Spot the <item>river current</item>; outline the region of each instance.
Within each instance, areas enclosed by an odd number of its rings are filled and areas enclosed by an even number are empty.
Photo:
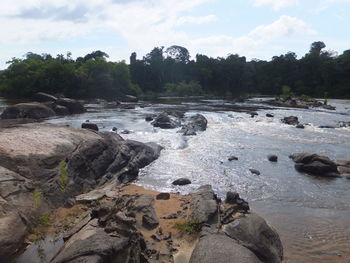
[[[235,190],[250,203],[251,209],[264,217],[280,234],[285,250],[285,262],[291,263],[328,262],[350,262],[350,180],[341,178],[331,179],[318,178],[299,173],[294,169],[294,163],[288,156],[294,153],[307,152],[325,155],[334,160],[350,160],[350,128],[318,128],[323,125],[336,126],[341,121],[350,122],[350,101],[342,100],[329,100],[329,104],[337,107],[335,111],[320,109],[299,109],[270,107],[262,103],[264,99],[253,99],[244,103],[236,104],[222,100],[203,100],[180,102],[172,102],[160,101],[132,109],[107,108],[102,104],[87,104],[88,112],[83,114],[47,120],[48,123],[78,127],[86,120],[97,124],[102,131],[108,131],[117,126],[118,131],[131,130],[130,134],[122,134],[122,138],[146,142],[155,142],[165,147],[159,158],[150,165],[141,170],[137,184],[153,190],[187,193],[204,184],[210,184],[222,199],[228,190]],[[155,128],[145,120],[145,116],[158,113],[166,109],[184,110],[188,116],[198,113],[203,114],[208,120],[208,129],[195,136],[182,136],[177,129],[166,130]],[[280,119],[291,115],[297,116],[302,124],[308,124],[303,130],[281,123]],[[180,187],[173,186],[171,182],[180,177],[186,177],[193,181],[191,185]],[[245,112],[239,112],[242,107],[256,107],[259,115],[253,118]],[[266,159],[268,154],[277,154],[278,163],[271,163]],[[257,176],[249,172],[251,168],[259,170],[261,175]],[[233,155],[238,157],[238,161],[228,161],[228,157]],[[273,114],[274,118],[265,117],[267,113]]]

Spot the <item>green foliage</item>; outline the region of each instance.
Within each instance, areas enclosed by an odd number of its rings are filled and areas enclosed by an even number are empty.
[[[39,208],[42,202],[42,193],[40,189],[39,188],[35,188],[33,192],[33,206],[35,209]]]
[[[59,186],[61,190],[61,191],[65,191],[66,188],[68,183],[68,169],[67,164],[63,159],[59,164]]]
[[[203,95],[203,90],[201,86],[198,82],[194,81],[187,82],[183,81],[184,82],[176,83],[167,83],[165,86],[165,94],[172,96],[194,96]]]
[[[49,226],[51,222],[51,219],[50,214],[44,214],[37,216],[35,220],[35,226],[38,227],[45,226]]]
[[[200,223],[196,220],[186,220],[182,222],[179,222],[175,223],[175,228],[179,230],[181,233],[190,234],[196,234],[200,232],[202,228],[202,224]]]

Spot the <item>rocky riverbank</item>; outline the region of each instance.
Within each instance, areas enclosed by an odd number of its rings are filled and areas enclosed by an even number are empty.
[[[53,254],[45,254],[47,262],[212,262],[213,257],[225,262],[230,258],[237,258],[236,262],[281,262],[283,255],[282,245],[278,235],[262,218],[250,212],[248,203],[241,199],[237,193],[229,192],[225,201],[219,200],[210,186],[202,186],[195,192],[185,196],[175,194],[151,192],[136,186],[126,184],[137,179],[139,169],[149,164],[159,156],[162,147],[155,144],[125,140],[116,133],[104,132],[43,124],[23,124],[0,129],[0,234],[0,258],[2,262],[10,262],[17,258],[18,262],[23,262],[19,256],[24,245],[52,236],[62,240],[60,248]],[[184,127],[189,130],[198,131],[206,128],[206,120],[199,115],[188,120]]]

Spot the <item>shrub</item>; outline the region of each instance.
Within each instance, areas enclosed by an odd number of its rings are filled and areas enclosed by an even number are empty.
[[[202,224],[200,223],[196,220],[186,220],[182,222],[179,222],[175,223],[175,228],[179,230],[181,232],[187,234],[195,234],[200,232],[202,228]]]
[[[68,183],[68,169],[67,164],[63,159],[59,164],[59,184],[61,191],[65,191],[66,188]]]
[[[40,189],[36,188],[35,189],[33,192],[33,207],[35,208],[39,208],[41,204],[42,200],[42,193]]]

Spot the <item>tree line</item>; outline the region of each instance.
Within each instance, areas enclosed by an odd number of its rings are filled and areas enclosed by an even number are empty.
[[[238,97],[252,94],[269,95],[278,95],[285,93],[318,97],[350,98],[350,50],[344,51],[341,55],[325,50],[326,45],[320,41],[311,44],[309,52],[299,59],[293,52],[278,56],[274,56],[271,61],[257,60],[247,61],[246,57],[235,54],[230,54],[225,57],[212,58],[198,53],[195,58],[191,59],[189,51],[184,47],[178,46],[172,46],[168,48],[156,47],[139,60],[136,53],[131,53],[129,66],[124,62],[107,62],[108,55],[101,51],[96,51],[73,60],[70,53],[53,57],[47,54],[40,55],[31,53],[27,54],[24,59],[13,58],[9,63],[8,68],[0,72],[0,93],[5,96],[27,97],[39,91],[51,93],[62,93],[67,96],[79,98],[113,98],[127,94],[141,96],[174,95],[178,96],[199,95],[227,96]]]

